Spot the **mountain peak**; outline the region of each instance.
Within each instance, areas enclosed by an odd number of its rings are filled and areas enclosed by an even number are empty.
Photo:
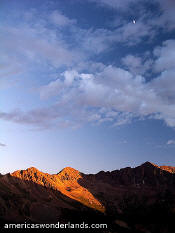
[[[37,168],[33,167],[30,167],[26,169],[26,171],[35,172],[40,172]]]
[[[79,171],[73,168],[68,166],[68,167],[63,168],[59,173],[62,172],[68,172],[69,173],[77,171]]]
[[[34,167],[30,167],[25,170],[18,170],[12,173],[11,172],[11,176],[16,177],[23,180],[29,180],[37,183],[41,183],[40,182],[43,178],[43,177],[47,176],[47,174],[40,171],[36,168]]]
[[[18,174],[29,173],[33,173],[40,172],[37,168],[33,167],[30,167],[24,170],[17,170],[10,174],[17,174],[20,173]]]
[[[81,173],[77,170],[71,167],[67,167],[63,168],[57,175],[60,176],[62,180],[72,180],[77,179],[81,177]]]
[[[144,163],[140,165],[143,167],[155,167],[159,168],[159,166],[151,162],[147,161]]]

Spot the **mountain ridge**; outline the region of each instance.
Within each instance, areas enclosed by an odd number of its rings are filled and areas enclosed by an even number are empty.
[[[76,215],[82,221],[93,221],[97,219],[109,222],[112,230],[99,232],[114,232],[118,233],[122,232],[135,232],[139,233],[144,232],[149,232],[154,233],[161,232],[157,223],[159,221],[166,222],[164,232],[170,233],[171,224],[173,224],[173,220],[169,224],[169,221],[175,217],[175,167],[169,166],[159,166],[148,161],[134,168],[128,167],[112,171],[101,171],[95,174],[85,174],[73,168],[69,167],[64,168],[56,174],[52,174],[41,172],[36,167],[31,167],[24,170],[19,170],[0,176],[0,221],[20,222],[23,221],[40,222],[55,222],[59,220],[64,222],[69,221],[77,221]]]
[[[25,169],[20,170],[19,168],[19,170],[15,170],[15,171],[9,173],[11,174],[15,172],[22,171],[27,171],[25,170],[32,171],[37,171],[44,173],[44,174],[57,175],[64,171],[64,172],[77,171],[82,174],[89,175],[97,175],[97,174],[102,172],[105,173],[110,173],[115,171],[119,171],[125,169],[134,169],[139,167],[143,167],[147,166],[160,168],[160,169],[175,173],[175,167],[173,166],[162,165],[158,166],[158,165],[149,161],[147,161],[143,163],[142,164],[135,167],[123,167],[119,169],[109,171],[107,170],[108,171],[100,170],[99,172],[95,173],[85,173],[81,172],[74,168],[69,166],[65,167],[56,173],[51,174],[47,172],[41,171],[38,168],[34,167],[33,166]],[[7,174],[2,174],[0,173],[1,177],[2,176]]]

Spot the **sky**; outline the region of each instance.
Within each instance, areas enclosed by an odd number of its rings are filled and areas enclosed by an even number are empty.
[[[95,173],[101,170],[109,171],[129,166],[134,167],[146,161],[150,161],[159,165],[168,165],[175,166],[175,13],[175,0],[169,0],[64,0],[12,0],[1,0],[0,13],[0,152],[0,173],[5,173],[34,166],[43,172],[56,173],[65,167],[70,166],[85,173]]]

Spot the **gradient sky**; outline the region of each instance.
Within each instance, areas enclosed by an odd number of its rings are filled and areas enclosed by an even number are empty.
[[[170,165],[175,166],[175,13],[175,0],[63,0],[12,0],[1,0],[0,9],[0,131],[0,172],[4,173],[33,166],[45,172],[58,173],[63,167],[70,166],[86,173],[95,173],[101,170],[113,170],[128,166],[136,166],[146,161],[150,161],[159,165]]]

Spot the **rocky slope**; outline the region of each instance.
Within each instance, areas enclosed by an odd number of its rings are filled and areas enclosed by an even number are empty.
[[[163,232],[168,233],[173,232],[173,220],[175,216],[175,167],[165,166],[160,166],[147,162],[135,168],[128,167],[110,172],[106,172],[102,171],[96,174],[92,174],[86,175],[72,168],[68,167],[56,174],[51,175],[47,173],[44,173],[33,167],[23,170],[16,171],[10,174],[0,176],[0,218],[2,225],[6,222],[23,222],[48,223],[73,221],[74,222],[99,222],[108,224],[108,230],[102,230],[101,228],[99,232],[143,232],[152,233]]]

